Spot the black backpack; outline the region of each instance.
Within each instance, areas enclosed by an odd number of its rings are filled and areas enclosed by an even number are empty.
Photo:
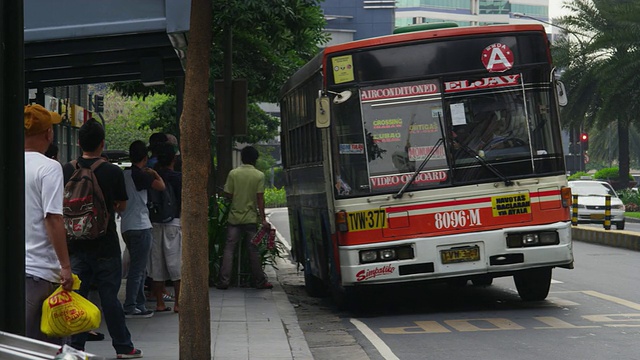
[[[99,166],[106,162],[104,159],[98,159],[89,167],[82,167],[76,159],[70,162],[75,170],[71,177],[65,185],[63,201],[63,217],[68,240],[87,240],[99,238],[105,235],[108,227],[109,214],[105,199],[94,172]]]
[[[165,189],[166,190],[160,191],[153,189],[148,190],[147,206],[149,210],[149,216],[152,223],[167,223],[174,219],[178,206],[175,194],[172,186],[167,181]]]

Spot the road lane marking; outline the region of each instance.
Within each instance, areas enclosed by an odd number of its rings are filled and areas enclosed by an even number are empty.
[[[609,327],[640,327],[640,324],[616,324],[616,322],[640,322],[640,314],[611,314],[589,315],[585,315],[582,317],[593,322],[606,323],[615,323],[613,324],[603,324],[604,326]]]
[[[380,328],[381,331],[386,334],[396,335],[411,334],[424,334],[447,333],[451,332],[451,331],[436,321],[413,321],[417,326],[402,327]]]
[[[604,294],[594,291],[581,291],[585,294],[605,300],[610,301],[617,304],[628,307],[632,309],[640,311],[640,304],[636,303],[623,299],[609,295]]]
[[[534,327],[534,329],[571,329],[592,328],[598,328],[601,326],[577,326],[566,322],[557,318],[553,317],[535,317],[533,318],[545,324],[550,325],[547,327]]]
[[[563,284],[563,282],[558,280],[552,279],[551,282],[551,284]]]
[[[555,306],[560,307],[577,306],[581,304],[569,300],[555,297],[549,297],[545,300]]]
[[[360,321],[352,318],[350,321],[373,345],[385,360],[400,360],[382,340],[370,329],[367,325]]]
[[[446,324],[460,332],[486,331],[507,330],[523,330],[525,328],[507,319],[501,318],[479,318],[475,319],[468,319],[446,320],[443,322]],[[479,324],[490,324],[490,327],[480,327]],[[476,325],[471,322],[473,322],[479,325]]]

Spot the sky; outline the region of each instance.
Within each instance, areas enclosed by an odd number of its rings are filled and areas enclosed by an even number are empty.
[[[566,14],[566,10],[562,9],[562,5],[566,0],[549,0],[549,15],[551,19],[559,17]]]

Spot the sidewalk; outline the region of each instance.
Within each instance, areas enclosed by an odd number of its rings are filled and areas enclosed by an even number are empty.
[[[251,288],[230,288],[226,290],[209,289],[211,321],[211,352],[214,359],[235,360],[263,359],[278,360],[284,359],[299,360],[313,359],[304,335],[300,329],[294,308],[289,302],[286,294],[279,283],[274,269],[270,267],[265,269],[270,281],[275,287],[271,290],[259,290]],[[178,322],[178,314],[171,312],[166,313],[156,313],[153,317],[144,319],[126,319],[135,347],[144,351],[144,358],[158,360],[175,360],[179,359]],[[115,359],[115,354],[104,320],[97,331],[105,334],[105,341],[87,342],[85,351],[109,359]],[[155,303],[149,303],[149,308],[153,309]]]

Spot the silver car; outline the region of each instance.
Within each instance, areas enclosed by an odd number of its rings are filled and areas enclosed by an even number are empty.
[[[590,223],[603,224],[605,215],[605,195],[611,195],[611,224],[615,224],[617,230],[623,230],[625,226],[625,219],[624,214],[625,210],[625,206],[609,183],[603,181],[589,180],[577,180],[568,182],[573,195],[578,195],[578,223]]]

